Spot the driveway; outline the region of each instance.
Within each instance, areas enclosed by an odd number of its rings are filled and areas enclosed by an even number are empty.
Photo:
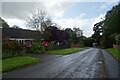
[[[91,48],[80,52],[72,53],[74,54],[64,55],[56,55],[48,54],[38,55],[40,54],[30,55],[41,59],[41,61],[39,63],[32,65],[26,67],[21,69],[10,72],[3,74],[3,78],[104,78],[109,77],[116,78],[119,76],[115,76],[116,75],[118,75],[118,72],[114,71],[114,70],[114,68],[117,68],[116,71],[118,68],[119,67],[115,67],[113,68],[109,65],[113,65],[115,66],[119,64],[120,66],[120,63],[105,51],[100,49],[95,48]],[[113,70],[114,72],[114,74],[113,74],[112,74]],[[114,62],[109,62],[112,61]]]

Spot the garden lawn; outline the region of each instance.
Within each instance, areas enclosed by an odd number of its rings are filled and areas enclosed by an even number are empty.
[[[25,56],[18,56],[20,57],[15,57],[4,59],[0,62],[0,65],[2,61],[2,72],[12,71],[10,70],[12,70],[21,68],[25,66],[33,63],[38,62],[38,59],[36,58]]]
[[[120,50],[114,48],[110,48],[106,50],[108,50],[108,52],[109,52],[120,61]]]
[[[55,50],[47,51],[47,53],[52,54],[68,54],[80,51],[81,50],[83,49],[80,48],[67,48],[67,49]]]

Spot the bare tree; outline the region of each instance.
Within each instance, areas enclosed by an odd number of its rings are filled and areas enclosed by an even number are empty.
[[[46,27],[50,26],[52,23],[51,18],[44,12],[46,11],[36,10],[34,11],[30,14],[30,17],[28,17],[27,26],[30,28],[35,29],[40,31],[44,31]]]

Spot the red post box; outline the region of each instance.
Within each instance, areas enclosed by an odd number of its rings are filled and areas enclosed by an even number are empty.
[[[48,46],[48,42],[45,42],[45,46],[47,47]]]

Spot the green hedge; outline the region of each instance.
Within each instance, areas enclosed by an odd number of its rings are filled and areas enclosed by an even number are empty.
[[[7,40],[9,41],[3,41],[2,44],[2,58],[6,58],[19,55],[23,55],[23,54],[26,50],[25,45],[17,43],[16,41],[11,41]]]

